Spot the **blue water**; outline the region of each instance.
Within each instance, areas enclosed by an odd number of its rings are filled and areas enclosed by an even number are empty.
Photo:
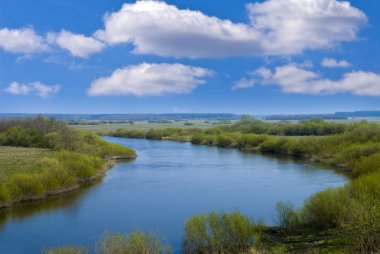
[[[83,245],[93,248],[94,244],[105,230],[127,232],[137,229],[156,232],[173,245],[176,252],[180,251],[183,226],[186,220],[195,214],[213,211],[232,211],[239,208],[241,212],[256,219],[263,218],[267,224],[273,224],[275,216],[274,209],[277,201],[290,201],[297,207],[310,195],[327,187],[341,186],[348,181],[346,177],[333,171],[299,161],[253,154],[246,154],[234,149],[225,149],[166,141],[153,141],[138,139],[129,139],[105,137],[106,140],[131,147],[137,151],[138,158],[131,162],[117,164],[102,181],[83,188],[77,192],[55,199],[17,206],[10,210],[0,212],[0,253],[41,253],[42,248],[65,245]]]

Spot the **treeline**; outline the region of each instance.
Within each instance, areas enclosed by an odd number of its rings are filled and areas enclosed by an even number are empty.
[[[197,128],[191,128],[187,129],[179,128],[174,128],[143,130],[118,129],[118,130],[108,134],[120,137],[141,138],[156,139],[169,138],[174,140],[183,139],[182,137],[197,134],[220,134],[229,133],[252,134],[263,134],[279,136],[324,136],[337,134],[341,134],[355,127],[355,124],[349,125],[349,124],[329,122],[324,121],[318,118],[305,121],[301,121],[296,123],[284,121],[276,122],[271,123],[253,118],[249,116],[243,116],[241,120],[231,125],[227,125],[215,127],[204,130]]]
[[[322,136],[329,135],[338,134],[342,133],[347,130],[348,125],[343,123],[327,122],[320,118],[316,118],[305,121],[300,121],[295,123],[286,121],[272,122],[273,123],[255,119],[249,116],[243,116],[241,120],[231,126],[227,126],[223,127],[221,131],[226,132],[237,132],[246,133],[263,134],[285,136]]]
[[[26,170],[4,173],[4,169],[0,169],[0,207],[12,205],[13,203],[42,198],[78,188],[81,183],[91,180],[104,173],[110,159],[117,158],[134,158],[136,155],[133,150],[119,145],[109,143],[94,134],[75,131],[71,129],[63,122],[41,117],[32,119],[6,120],[0,120],[0,146],[31,147],[48,149],[52,152],[47,156],[37,161],[35,167],[37,170],[30,171]]]
[[[126,129],[119,129],[113,132],[107,134],[115,137],[138,138],[159,140],[164,139],[179,141],[190,141],[191,137],[194,135],[202,132],[202,130],[197,128],[166,128],[164,129],[137,130],[133,129],[132,130]]]

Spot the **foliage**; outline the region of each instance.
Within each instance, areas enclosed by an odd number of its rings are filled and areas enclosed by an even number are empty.
[[[215,213],[213,212],[209,214],[197,215],[188,220],[185,225],[184,234],[183,249],[184,253],[241,253],[250,249],[255,244],[257,228],[251,219],[242,215],[239,211],[237,211],[230,214],[224,213]]]
[[[17,202],[43,198],[47,196],[71,190],[78,187],[80,183],[93,179],[102,174],[106,161],[113,158],[132,158],[136,156],[134,150],[118,145],[109,143],[94,134],[74,131],[61,122],[41,117],[31,119],[11,120],[4,120],[0,121],[0,207]],[[8,145],[7,147],[1,145]]]
[[[306,200],[303,207],[301,211],[302,215],[302,223],[307,225],[310,227],[314,227],[320,229],[325,229],[334,228],[338,226],[340,222],[341,218],[345,213],[350,202],[349,194],[345,188],[340,188],[334,189],[330,188],[316,194],[312,196]]]
[[[171,253],[171,247],[162,243],[156,235],[152,234],[147,234],[140,231],[136,231],[128,235],[120,233],[113,234],[106,232],[101,239],[97,242],[97,253],[102,254],[152,254]]]
[[[276,208],[277,222],[278,226],[282,228],[286,233],[290,233],[294,232],[299,228],[300,222],[300,216],[298,211],[294,210],[293,205],[289,202],[279,202],[276,204]]]
[[[66,246],[68,247],[57,247],[48,249],[43,252],[45,254],[88,254],[89,252],[90,251],[86,248],[84,247]]]

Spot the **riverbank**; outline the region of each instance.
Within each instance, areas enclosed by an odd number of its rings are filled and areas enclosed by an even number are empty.
[[[192,144],[214,146],[225,148],[235,148],[243,151],[258,152],[269,154],[282,155],[305,159],[310,162],[332,166],[337,169],[350,174],[351,181],[343,187],[323,190],[307,198],[302,206],[296,210],[291,203],[278,203],[277,212],[279,216],[280,238],[271,242],[269,247],[279,244],[288,250],[294,248],[295,243],[288,240],[294,238],[303,240],[312,239],[311,244],[318,244],[319,240],[328,243],[318,237],[326,232],[336,232],[328,238],[335,238],[339,243],[338,253],[342,252],[365,253],[376,253],[380,248],[380,125],[363,122],[351,124],[344,124],[328,123],[320,120],[295,123],[267,123],[248,117],[230,126],[213,128],[205,130],[193,129],[171,129],[142,131],[118,130],[109,134],[118,137],[134,137],[150,139],[183,141],[190,140]],[[320,249],[330,254],[330,249],[326,251],[322,245]]]
[[[11,164],[8,164],[8,168],[1,168],[0,173],[11,171],[6,177],[7,178],[6,182],[1,182],[1,196],[4,200],[0,200],[0,209],[4,208],[8,208],[16,204],[31,201],[41,200],[53,197],[59,197],[60,195],[78,190],[83,185],[101,178],[105,176],[110,169],[119,161],[133,160],[137,157],[133,154],[128,156],[116,156],[106,159],[101,163],[101,167],[96,169],[96,171],[92,174],[80,177],[75,177],[75,179],[69,180],[61,186],[51,186],[45,181],[57,180],[58,175],[55,177],[53,172],[62,171],[57,173],[69,176],[69,173],[58,169],[63,166],[59,164],[51,166],[56,166],[56,168],[47,168],[43,163],[49,160],[54,160],[54,158],[58,156],[55,152],[51,151],[48,156],[43,157],[38,160],[37,165],[30,165],[35,171],[29,171],[12,172],[12,171],[8,169],[15,166]],[[32,180],[37,180],[39,184],[34,181],[34,186],[31,185],[27,187],[30,191],[34,187],[40,190],[34,191],[34,194],[28,195],[19,195],[18,198],[11,199],[11,194],[16,195],[16,192],[20,191],[22,183],[27,184],[25,181]],[[16,152],[17,148],[11,148],[13,157],[18,157]],[[0,147],[0,154],[4,153],[5,150],[9,150],[9,147]],[[23,156],[28,148],[20,148],[21,153]],[[12,188],[13,185],[14,189],[10,191],[5,191],[5,187]],[[14,162],[19,165],[20,160]],[[42,186],[43,182],[47,185]]]
[[[112,166],[115,160],[128,159],[134,159],[137,155],[132,149],[107,142],[94,134],[74,131],[68,128],[64,123],[39,117],[35,119],[15,120],[4,120],[0,122],[0,208],[9,207],[17,203],[39,200],[69,192],[79,189],[81,185],[99,178]]]

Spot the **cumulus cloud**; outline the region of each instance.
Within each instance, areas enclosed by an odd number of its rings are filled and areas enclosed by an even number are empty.
[[[318,94],[352,93],[356,95],[371,96],[380,96],[380,75],[372,72],[356,71],[349,72],[343,75],[341,79],[333,80],[321,77],[320,74],[309,70],[303,69],[294,64],[291,64],[283,66],[277,67],[273,70],[264,67],[252,72],[250,77],[253,82],[256,82],[262,85],[272,85],[279,86],[281,90],[287,93]]]
[[[13,53],[17,53],[28,54],[45,51],[49,48],[42,37],[36,34],[34,30],[30,28],[11,29],[5,28],[0,28],[0,47],[4,50]]]
[[[324,58],[321,63],[321,64],[323,67],[334,68],[343,68],[350,67],[351,65],[348,61],[344,60],[338,60],[330,58]]]
[[[222,20],[215,17],[209,17],[198,11],[185,10],[181,10],[174,6],[158,1],[140,1],[130,4],[124,4],[119,11],[109,14],[105,18],[105,29],[95,32],[96,37],[111,44],[126,43],[133,43],[135,47],[134,53],[147,54],[153,54],[163,56],[186,57],[190,57],[194,58],[198,57],[234,55],[242,55],[247,52],[254,52],[258,54],[260,50],[257,43],[261,39],[260,34],[244,24],[235,24],[228,20]]]
[[[60,90],[60,86],[58,85],[46,85],[40,82],[33,82],[24,84],[13,81],[5,90],[7,92],[16,95],[28,95],[26,94],[34,93],[38,96],[42,97],[43,98],[47,98],[54,94],[58,93]]]
[[[119,11],[107,14],[104,19],[104,29],[96,31],[93,36],[110,44],[133,43],[135,53],[175,57],[188,57],[192,58],[205,57],[216,57],[250,55],[281,55],[296,54],[308,49],[316,49],[333,47],[336,43],[355,40],[359,29],[368,22],[365,14],[345,1],[329,0],[268,0],[266,1],[247,5],[248,15],[250,19],[250,23],[234,23],[230,21],[208,16],[198,11],[180,9],[161,1],[140,1],[124,4]]]
[[[327,0],[270,0],[260,3],[248,4],[248,8],[249,14],[253,28],[261,32],[264,36],[263,44],[267,54],[273,55],[280,54],[296,54],[301,52],[306,49],[316,49],[333,47],[337,42],[351,41],[356,39],[358,30],[367,23],[367,17],[362,11],[352,6],[347,1]]]
[[[184,65],[182,64],[157,64],[143,63],[141,64],[128,66],[114,71],[110,76],[100,78],[92,82],[88,90],[89,95],[93,96],[108,95],[125,95],[148,96],[157,96],[165,94],[183,94],[192,92],[198,86],[205,83],[205,77],[212,75],[212,71],[203,68]]]
[[[48,33],[47,40],[52,44],[56,44],[60,47],[70,52],[74,56],[86,58],[90,55],[98,52],[102,51],[105,46],[103,43],[91,37],[87,37],[81,34],[75,34],[65,30],[63,30],[59,33]]]

